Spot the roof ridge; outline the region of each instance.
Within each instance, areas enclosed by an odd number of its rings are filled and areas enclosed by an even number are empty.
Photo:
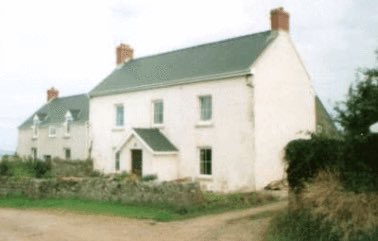
[[[132,62],[148,58],[165,55],[170,54],[181,51],[197,48],[205,46],[211,46],[209,45],[219,44],[225,42],[239,39],[249,37],[256,35],[265,33],[272,32],[271,30],[267,30],[265,31],[249,34],[243,35],[235,37],[228,38],[212,42],[203,43],[198,45],[191,46],[178,49],[176,49],[164,52],[153,54],[141,57],[134,59],[133,59],[129,62]]]
[[[64,99],[75,97],[83,96],[87,96],[89,99],[89,95],[86,93],[82,93],[84,94],[78,94],[67,96],[59,97],[55,98],[51,101],[48,103],[50,103],[55,100],[59,100]]]

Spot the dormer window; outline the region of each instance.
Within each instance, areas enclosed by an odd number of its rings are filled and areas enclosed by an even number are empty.
[[[40,122],[40,121],[37,115],[36,114],[33,118],[32,133],[33,131],[33,138],[37,138],[38,136],[38,126]]]
[[[55,137],[56,135],[56,127],[54,126],[49,126],[49,137]]]
[[[71,127],[73,120],[73,119],[72,115],[70,111],[68,111],[65,116],[65,124],[64,122],[65,135],[66,137],[70,136],[71,132]]]

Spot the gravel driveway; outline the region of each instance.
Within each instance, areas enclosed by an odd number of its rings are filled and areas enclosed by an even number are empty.
[[[140,220],[107,216],[85,215],[67,212],[59,211],[4,209],[0,208],[0,241],[122,241],[171,241],[187,241],[192,240],[199,241],[204,240],[235,241],[262,241],[264,232],[269,222],[269,217],[252,219],[251,217],[261,212],[278,210],[287,207],[287,202],[282,201],[276,203],[250,209],[206,216],[182,221],[166,222],[156,222],[148,220]]]

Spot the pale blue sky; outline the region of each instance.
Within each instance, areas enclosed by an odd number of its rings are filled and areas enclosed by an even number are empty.
[[[358,67],[374,66],[375,62],[374,50],[378,48],[378,1],[349,0],[280,0],[234,0],[230,1],[192,0],[177,1],[161,0],[157,1],[141,0],[132,1],[110,0],[66,0],[62,1],[42,0],[1,0],[0,8],[0,149],[15,150],[17,142],[17,126],[46,101],[46,90],[52,86],[59,88],[61,96],[87,92],[103,79],[115,66],[115,46],[121,42],[129,43],[134,49],[136,57],[142,56],[270,29],[269,10],[282,5],[291,15],[291,36],[311,76],[316,91],[330,111],[335,101],[343,100],[349,85],[355,78],[355,72]]]

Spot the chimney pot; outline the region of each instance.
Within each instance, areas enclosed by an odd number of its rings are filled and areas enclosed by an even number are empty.
[[[53,87],[51,87],[51,88],[47,90],[47,101],[54,100],[52,99],[58,98],[59,94],[59,91]]]
[[[289,13],[285,11],[283,7],[281,7],[271,10],[271,30],[276,31],[282,30],[288,32],[289,32]]]
[[[124,63],[132,59],[133,59],[133,53],[134,51],[129,45],[121,43],[116,49],[116,64],[119,65]]]

